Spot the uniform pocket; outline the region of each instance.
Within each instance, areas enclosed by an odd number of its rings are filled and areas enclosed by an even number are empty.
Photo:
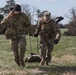
[[[6,39],[13,39],[16,35],[15,36],[16,33],[14,29],[12,28],[7,28],[6,33],[5,31],[5,35]]]

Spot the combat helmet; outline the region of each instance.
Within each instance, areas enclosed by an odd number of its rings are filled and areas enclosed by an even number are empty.
[[[21,12],[21,6],[19,4],[15,4],[17,5],[14,5],[13,9],[14,11],[18,11]]]
[[[50,12],[46,11],[45,13],[44,11],[44,16],[50,16],[52,14]]]

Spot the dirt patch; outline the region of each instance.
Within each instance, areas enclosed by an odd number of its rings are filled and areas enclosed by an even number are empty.
[[[68,55],[70,54],[66,55],[65,55],[60,58],[53,57],[52,60],[52,64],[54,62],[58,62],[58,64],[60,64],[62,65],[61,66],[54,65],[56,66],[50,65],[51,63],[49,65],[51,66],[48,67],[44,67],[46,66],[42,67],[41,66],[39,67],[33,68],[29,68],[27,67],[23,69],[15,70],[0,70],[0,75],[76,75],[76,67],[72,66],[64,66],[61,64],[63,64],[66,62],[72,63],[76,62],[76,56],[72,55]]]
[[[62,75],[76,75],[76,71],[72,71],[70,72],[66,72]]]
[[[64,61],[73,63],[76,62],[76,56],[72,55],[66,55],[62,56],[62,59],[60,60]]]
[[[52,60],[52,61],[56,61],[67,62],[73,63],[76,62],[76,56],[72,55],[65,55],[60,58],[53,57]]]
[[[35,74],[39,75],[43,75],[47,73],[45,71],[41,71],[38,69],[28,69],[26,70],[15,70],[17,71],[13,70],[12,71],[10,70],[0,70],[0,75],[37,75]]]
[[[12,70],[7,71],[9,70],[0,70],[0,75],[28,75],[30,73],[28,71],[20,70],[15,70],[17,71],[14,70],[10,71]]]
[[[47,73],[46,72],[38,69],[38,68],[34,69],[30,69],[29,72],[33,75],[37,75],[35,74],[39,75],[43,75]]]

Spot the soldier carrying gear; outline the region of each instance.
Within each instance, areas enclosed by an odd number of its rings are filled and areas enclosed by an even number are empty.
[[[51,18],[51,13],[49,12],[45,12],[44,14],[44,18],[46,22],[50,20]]]
[[[38,21],[38,25],[36,29],[36,31],[34,35],[34,37],[37,37],[38,35],[39,34],[41,38],[40,39],[40,43],[41,53],[42,59],[40,63],[40,65],[44,65],[45,63],[47,66],[50,61],[52,57],[51,54],[53,50],[54,44],[57,44],[59,41],[61,37],[61,32],[58,26],[57,27],[57,23],[53,20],[51,18],[51,13],[47,11],[48,12],[45,12],[43,17]]]
[[[43,17],[45,21],[45,22],[50,21],[51,17],[51,13],[47,11],[43,14]],[[36,28],[35,35],[33,36],[37,37],[38,35],[37,30]]]
[[[1,21],[0,30],[0,31],[6,27],[7,28],[5,34],[7,39],[11,39],[11,43],[12,47],[11,47],[13,51],[14,55],[15,60],[14,58],[15,62],[20,66],[24,66],[23,67],[25,66],[24,60],[26,48],[26,31],[25,33],[26,29],[27,29],[29,33],[31,33],[30,29],[31,31],[30,26],[31,24],[29,19],[27,15],[26,14],[21,12],[21,6],[18,4],[16,4],[13,8],[11,12]]]

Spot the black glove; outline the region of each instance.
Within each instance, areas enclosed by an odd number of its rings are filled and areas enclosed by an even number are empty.
[[[58,44],[59,40],[57,39],[55,39],[54,42],[56,44]]]
[[[30,33],[29,36],[33,36],[34,35]]]
[[[38,33],[36,33],[35,32],[34,37],[38,37]]]

